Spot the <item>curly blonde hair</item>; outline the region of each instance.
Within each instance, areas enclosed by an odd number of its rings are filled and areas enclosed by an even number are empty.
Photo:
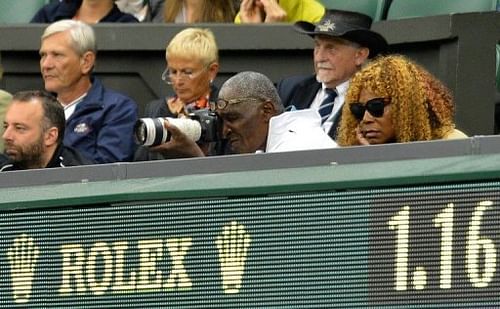
[[[337,137],[338,144],[344,146],[359,145],[355,132],[360,122],[350,113],[349,105],[354,102],[358,102],[362,89],[366,89],[381,97],[390,98],[391,118],[396,135],[395,142],[423,141],[443,138],[454,129],[454,107],[452,95],[445,85],[425,69],[404,56],[400,55],[389,55],[376,58],[355,74],[350,84],[342,111],[342,117]]]

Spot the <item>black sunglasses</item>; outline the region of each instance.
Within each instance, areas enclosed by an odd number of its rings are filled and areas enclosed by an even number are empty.
[[[375,98],[368,101],[364,104],[359,102],[351,103],[349,107],[351,112],[357,120],[361,121],[364,116],[366,110],[374,117],[382,117],[384,113],[384,107],[390,103],[390,98]]]

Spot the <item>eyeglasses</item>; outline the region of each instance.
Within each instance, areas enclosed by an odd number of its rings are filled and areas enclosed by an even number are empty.
[[[219,98],[216,102],[210,102],[209,104],[211,112],[212,111],[221,110],[225,109],[228,105],[238,104],[244,102],[252,101],[253,102],[261,102],[262,100],[263,99],[248,97],[242,97],[244,98],[239,98],[231,99],[227,100]]]
[[[167,84],[171,85],[174,82],[171,80],[175,79],[190,80],[194,79],[204,72],[208,67],[209,66],[205,66],[204,68],[196,72],[190,69],[176,70],[171,69],[167,68],[162,74],[161,79]]]
[[[390,103],[390,98],[375,98],[368,101],[364,104],[359,102],[351,103],[349,107],[351,112],[357,120],[361,121],[364,116],[366,110],[374,117],[382,117],[384,113],[384,107]]]

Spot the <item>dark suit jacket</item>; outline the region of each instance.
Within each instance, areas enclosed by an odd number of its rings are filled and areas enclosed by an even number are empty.
[[[317,93],[321,88],[321,83],[317,82],[315,75],[309,76],[295,76],[283,79],[277,85],[278,93],[281,99],[284,106],[287,107],[292,105],[299,110],[309,108],[311,105]]]
[[[63,1],[52,1],[41,8],[30,21],[32,23],[50,23],[64,19],[72,19],[82,4],[82,0],[67,0]],[[121,12],[116,4],[115,4],[110,12],[99,21],[100,22],[135,23],[139,22],[133,15]]]
[[[308,76],[295,76],[286,78],[280,81],[277,85],[278,93],[285,107],[292,106],[299,110],[309,108],[321,87],[321,83],[317,82],[315,75]],[[340,122],[341,115],[340,113],[335,120],[328,134],[332,139],[336,140],[337,128]]]

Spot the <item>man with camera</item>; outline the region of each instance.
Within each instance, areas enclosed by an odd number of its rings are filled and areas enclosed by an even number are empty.
[[[242,72],[227,80],[220,89],[218,100],[211,103],[211,111],[215,113],[216,119],[211,121],[217,125],[207,125],[207,121],[197,121],[200,125],[200,136],[215,136],[210,131],[219,131],[219,138],[227,140],[231,153],[241,154],[246,153],[291,151],[312,149],[333,148],[338,145],[321,129],[321,120],[319,115],[315,110],[285,111],[278,94],[271,80],[262,74],[255,72]],[[183,126],[179,126],[166,119],[163,124],[165,129],[153,129],[153,125],[138,126],[140,132],[136,131],[136,136],[140,137],[144,133],[151,135],[169,135],[170,139],[166,143],[152,144],[150,150],[165,153],[174,152],[183,157],[189,157],[204,156],[203,152]]]

